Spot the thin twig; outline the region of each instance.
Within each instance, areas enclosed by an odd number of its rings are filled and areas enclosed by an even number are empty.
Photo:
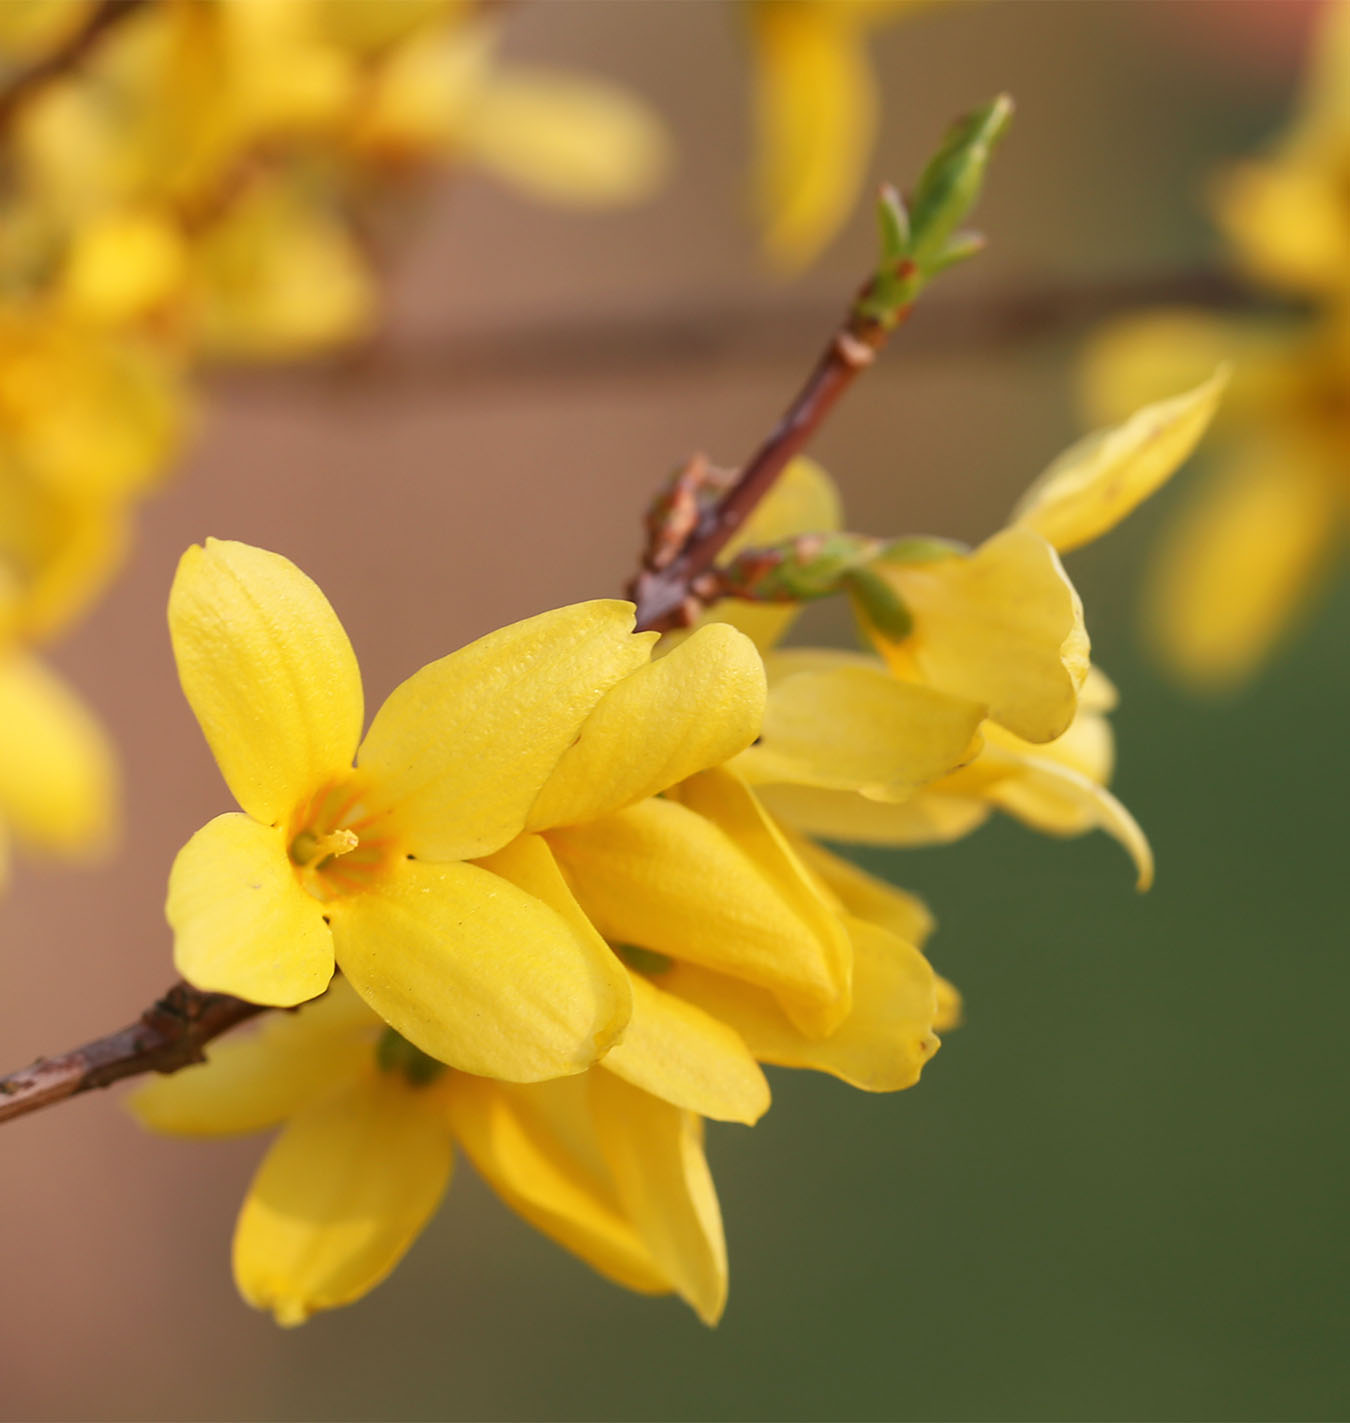
[[[169,1073],[203,1060],[205,1044],[265,1009],[226,994],[203,992],[180,981],[133,1024],[58,1057],[39,1059],[26,1068],[0,1078],[0,1122],[10,1120],[95,1088],[105,1087],[122,1079],[152,1071]]]
[[[143,6],[146,0],[102,0],[83,24],[53,51],[11,79],[0,91],[0,130],[10,123],[18,110],[49,81],[76,68],[97,45],[105,34]]]
[[[660,539],[655,539],[627,592],[637,607],[637,629],[661,632],[690,624],[700,605],[693,587],[771,487],[793,457],[803,449],[859,373],[870,367],[892,330],[908,316],[910,308],[904,308],[885,324],[864,314],[864,300],[872,285],[868,283],[830,340],[810,375],[780,420],[720,498],[703,512],[674,556],[657,552]]]

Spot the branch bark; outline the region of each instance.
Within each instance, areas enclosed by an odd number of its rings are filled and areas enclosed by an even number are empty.
[[[131,1025],[55,1058],[40,1058],[25,1069],[0,1077],[0,1123],[33,1112],[84,1092],[151,1071],[169,1073],[203,1060],[206,1043],[266,1009],[225,994],[202,992],[181,981]]]

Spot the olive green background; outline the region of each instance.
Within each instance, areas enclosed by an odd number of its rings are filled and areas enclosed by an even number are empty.
[[[1100,661],[1121,687],[1119,793],[1149,831],[1160,862],[1157,888],[1138,897],[1123,853],[1102,836],[1060,843],[999,822],[953,848],[868,856],[867,864],[926,896],[941,923],[930,952],[966,994],[967,1014],[912,1092],[872,1098],[820,1077],[774,1072],[775,1107],[755,1130],[713,1125],[708,1138],[730,1237],[733,1290],[724,1323],[710,1333],[679,1304],[620,1292],[510,1216],[462,1167],[445,1207],[390,1281],[361,1304],[285,1334],[235,1300],[226,1269],[232,1216],[262,1145],[161,1142],[141,1136],[106,1095],[6,1128],[0,1144],[0,1413],[12,1419],[1336,1419],[1349,1413],[1344,1028],[1349,585],[1342,576],[1249,692],[1196,700],[1168,684],[1140,652],[1133,605],[1154,536],[1201,476],[1198,467],[1106,542],[1070,557]],[[865,212],[802,283],[779,285],[758,270],[743,218],[745,73],[730,5],[553,3],[512,7],[509,55],[594,67],[647,93],[675,127],[682,159],[669,193],[642,212],[597,217],[544,211],[469,175],[433,191],[394,274],[390,348],[422,355],[324,382],[254,378],[223,387],[178,480],[147,510],[132,566],[58,658],[110,722],[127,758],[128,827],[122,859],[88,874],[27,864],[4,905],[0,1044],[14,1065],[129,1019],[170,977],[161,885],[175,847],[228,800],[173,682],[162,608],[177,553],[207,533],[268,543],[297,559],[331,595],[363,659],[370,706],[419,663],[514,616],[615,589],[632,565],[639,506],[664,470],[696,446],[727,463],[743,457],[785,399],[865,265],[871,235]],[[1204,173],[1273,130],[1288,102],[1309,7],[1293,4],[1008,4],[936,6],[878,37],[888,116],[875,172],[907,179],[950,116],[1006,86],[1020,108],[981,215],[991,252],[951,278],[839,413],[819,446],[862,529],[978,538],[996,526],[1027,479],[1080,430],[1072,383],[1076,335],[991,341],[972,309],[1029,285],[1171,270],[1214,254],[1199,194]],[[472,340],[504,329],[519,357],[476,368]]]

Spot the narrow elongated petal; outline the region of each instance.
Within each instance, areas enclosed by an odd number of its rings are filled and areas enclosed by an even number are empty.
[[[804,670],[772,681],[761,739],[738,759],[736,769],[752,783],[785,781],[834,789],[860,790],[887,798],[902,798],[916,787],[943,775],[974,754],[976,733],[985,713],[985,706],[924,685],[900,681],[879,664],[856,663],[823,670]]]
[[[582,936],[546,903],[485,869],[465,864],[435,864],[402,860],[370,890],[329,904],[338,962],[357,991],[386,1022],[430,1056],[468,1072],[524,1083],[583,1071],[612,1046],[628,1021],[632,1005],[626,972],[601,941]]]
[[[455,1136],[478,1172],[516,1213],[609,1279],[643,1294],[670,1293],[672,1286],[624,1212],[598,1140],[590,1106],[589,1074],[521,1088],[456,1073],[447,1084],[447,1098]]]
[[[712,1119],[753,1124],[770,1107],[770,1087],[741,1036],[733,1029],[698,1008],[664,991],[659,985],[637,974],[632,977],[633,1015],[623,1040],[604,1057],[603,1068],[666,1102]]]
[[[235,1280],[243,1297],[256,1308],[270,1310],[281,1325],[298,1325],[317,1312],[357,1300],[388,1276],[434,1212],[448,1184],[452,1165],[450,1128],[434,1087],[414,1087],[396,1074],[374,1073],[295,1116],[269,1151],[251,1185],[236,1228],[233,1250]]]
[[[638,202],[653,192],[669,167],[670,143],[653,111],[623,90],[599,80],[518,65],[486,82],[457,137],[460,150],[513,182],[552,201],[587,206],[606,206]]]
[[[1059,456],[1030,487],[1013,512],[1010,522],[1036,530],[1062,553],[1089,542],[1111,528],[1160,487],[1189,456],[1211,422],[1228,380],[1227,367],[1222,367],[1205,382],[1182,394],[1145,406],[1120,425],[1092,433]]]
[[[858,793],[784,784],[763,786],[758,791],[768,810],[796,830],[839,842],[882,846],[950,843],[974,831],[991,815],[990,807],[972,799],[922,791],[902,804],[871,800]]]
[[[601,1069],[589,1079],[597,1133],[625,1214],[664,1273],[705,1324],[715,1325],[724,1309],[727,1291],[727,1257],[720,1210],[703,1149],[703,1121],[640,1090]]]
[[[789,838],[796,853],[811,870],[821,877],[849,914],[888,930],[920,950],[936,926],[932,914],[918,897],[870,874],[846,860],[799,836]]]
[[[206,1062],[143,1082],[128,1099],[129,1109],[146,1128],[177,1135],[218,1136],[246,1133],[273,1127],[355,1078],[373,1063],[375,1040],[383,1025],[343,979],[337,977],[327,993],[291,1013],[265,1015],[256,1028],[215,1040],[206,1047]]]
[[[755,199],[764,229],[764,247],[775,264],[788,269],[802,268],[814,258],[852,211],[874,138],[878,106],[875,81],[858,28],[847,21],[836,22],[830,5],[770,5],[754,7],[756,156]]]
[[[117,775],[113,752],[100,725],[66,685],[39,662],[19,653],[0,659],[0,724],[4,729],[4,741],[0,748],[0,812],[19,838],[41,848],[72,856],[96,852],[108,845],[116,815]]]
[[[847,1009],[847,948],[831,913],[787,854],[769,844],[762,863],[755,857],[760,845],[748,845],[696,810],[662,798],[647,801],[590,825],[551,832],[549,839],[584,910],[612,942],[634,944],[749,979],[784,995],[800,1013],[827,1025]]]
[[[1149,635],[1178,675],[1199,686],[1223,687],[1248,677],[1297,614],[1320,577],[1345,522],[1336,476],[1313,465],[1295,447],[1250,448],[1226,464],[1173,523],[1149,589],[1146,609]]]
[[[606,691],[648,661],[655,634],[633,634],[633,605],[617,601],[595,601],[552,611],[499,630],[421,669],[396,689],[377,713],[359,752],[359,760],[396,811],[400,831],[413,851],[428,860],[459,860],[489,855],[522,831],[536,797]]]
[[[824,1071],[866,1091],[895,1091],[913,1085],[939,1044],[934,1029],[939,1012],[936,978],[920,951],[878,925],[851,918],[847,920],[854,953],[853,1010],[833,1034],[817,1040],[798,1031],[766,992],[692,966],[678,965],[670,975],[669,991],[686,998],[736,1028],[756,1057],[770,1064]]]
[[[330,605],[317,586],[286,558],[242,543],[208,539],[204,548],[193,545],[182,557],[169,598],[169,626],[182,686],[229,787],[241,807],[261,823],[274,824],[323,783],[349,771],[360,733],[363,705],[359,671],[350,643]]]
[[[1128,810],[1109,790],[1067,764],[1040,757],[1026,756],[1017,774],[997,783],[989,792],[991,802],[1035,828],[1049,833],[1076,834],[1094,826],[1105,830],[1123,846],[1135,864],[1138,890],[1145,891],[1151,886],[1154,875],[1153,855],[1145,834]]]
[[[695,633],[667,655],[641,667],[609,689],[587,718],[576,741],[566,750],[529,813],[528,828],[534,831],[592,820],[661,791],[691,775],[724,762],[750,744],[759,733],[764,713],[765,679],[761,658],[747,637],[725,624],[712,624]]]
[[[230,993],[256,1003],[288,1007],[314,997],[326,988],[333,973],[333,939],[324,918],[323,906],[300,887],[288,857],[284,832],[237,813],[216,817],[194,835],[177,855],[170,877],[165,915],[174,932],[174,961],[180,974],[199,989]]]
[[[686,1004],[667,996],[639,973],[628,974],[633,1012],[621,1039],[603,1058],[606,1068],[673,1103],[721,1120],[754,1122],[769,1106],[768,1084],[737,1034]],[[593,943],[598,953],[611,953],[569,889],[546,841],[539,835],[524,835],[480,864],[546,903],[564,919],[580,939]]]
[[[988,716],[1029,741],[1045,742],[1062,733],[1072,720],[1088,665],[1088,642],[1079,599],[1049,542],[1028,528],[1009,528],[992,537],[971,554],[888,570],[915,621],[915,633],[897,648],[903,659],[914,658],[925,680],[951,694],[988,704]],[[883,656],[892,648],[879,638]]]

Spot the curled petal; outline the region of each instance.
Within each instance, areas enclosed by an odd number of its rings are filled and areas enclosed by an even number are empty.
[[[1186,392],[1143,407],[1119,425],[1090,434],[1059,456],[1030,487],[1014,511],[1009,522],[1034,529],[1062,553],[1095,539],[1116,524],[1159,488],[1189,456],[1212,420],[1228,381],[1227,367],[1222,367],[1208,380]]]
[[[447,1098],[455,1136],[478,1172],[515,1212],[609,1279],[643,1294],[669,1293],[673,1287],[625,1213],[601,1149],[590,1104],[589,1077],[575,1077],[527,1086],[513,1086],[457,1073],[447,1083]]]
[[[435,1087],[414,1087],[396,1074],[374,1073],[295,1115],[269,1151],[252,1183],[236,1227],[233,1249],[234,1275],[241,1294],[255,1308],[270,1310],[281,1325],[299,1325],[317,1311],[347,1304],[369,1292],[392,1271],[435,1210],[449,1182],[452,1162],[450,1129]]]
[[[1051,740],[1066,730],[1076,710],[1078,693],[1088,669],[1088,640],[1079,599],[1050,543],[1030,529],[1015,527],[1001,531],[970,554],[887,570],[914,619],[914,634],[895,647],[878,638],[883,655],[912,659],[925,681],[952,694],[987,704],[990,718],[1034,743]]]
[[[323,906],[301,888],[288,857],[284,832],[237,813],[216,817],[194,835],[180,851],[171,870],[165,916],[174,931],[174,963],[183,977],[202,990],[231,993],[255,1003],[289,1007],[314,997],[327,987],[333,972],[333,939],[323,916]]]
[[[991,815],[990,807],[975,799],[940,794],[926,790],[899,804],[876,801],[857,793],[784,784],[760,787],[759,795],[770,812],[798,831],[840,842],[877,845],[945,844],[960,839],[980,826]]]
[[[836,1031],[825,1038],[811,1038],[797,1030],[767,994],[750,985],[680,964],[670,974],[669,991],[684,997],[736,1028],[756,1057],[768,1064],[825,1071],[865,1091],[896,1091],[913,1085],[939,1044],[934,1030],[939,1014],[936,978],[923,955],[911,945],[881,927],[851,918],[847,920],[854,953],[853,1009]]]
[[[350,771],[364,714],[360,675],[352,647],[330,604],[315,584],[285,557],[241,543],[208,539],[205,547],[193,546],[182,556],[170,595],[169,624],[181,684],[230,789],[241,807],[264,824],[276,823],[324,782]]]
[[[704,1153],[702,1119],[643,1092],[602,1069],[589,1079],[597,1135],[624,1213],[678,1294],[691,1306],[706,1325],[716,1324],[725,1306],[728,1280],[726,1249],[719,1204]]]

